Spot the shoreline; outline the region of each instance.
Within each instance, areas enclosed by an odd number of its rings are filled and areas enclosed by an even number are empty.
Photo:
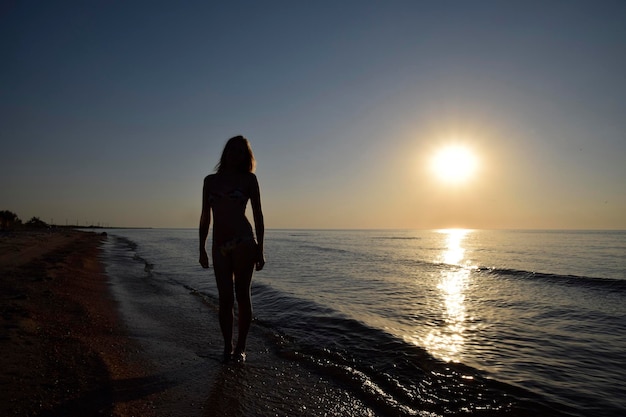
[[[123,417],[134,415],[155,416],[154,405],[159,387],[149,376],[150,367],[137,343],[128,337],[128,333],[119,315],[118,307],[110,292],[109,283],[99,256],[102,242],[106,235],[65,229],[51,230],[22,230],[0,234],[0,306],[2,326],[0,332],[0,381],[2,392],[0,415],[41,416],[60,416],[104,414]]]

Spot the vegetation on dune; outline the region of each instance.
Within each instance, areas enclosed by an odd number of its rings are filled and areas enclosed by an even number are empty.
[[[0,230],[11,230],[21,228],[37,228],[37,229],[50,227],[48,224],[37,217],[33,217],[24,224],[17,214],[8,210],[2,210],[0,213]]]

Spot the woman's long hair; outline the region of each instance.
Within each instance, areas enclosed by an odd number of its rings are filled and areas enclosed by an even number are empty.
[[[228,139],[219,162],[216,167],[216,173],[231,172],[236,172],[243,173],[254,172],[256,163],[249,141],[244,137],[240,135]]]

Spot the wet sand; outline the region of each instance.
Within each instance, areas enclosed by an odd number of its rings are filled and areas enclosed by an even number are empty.
[[[162,387],[150,378],[150,364],[142,358],[142,353],[137,343],[129,338],[117,311],[117,306],[110,294],[107,279],[98,257],[101,240],[107,238],[98,234],[61,229],[57,230],[0,232],[0,307],[1,314],[0,341],[0,416],[76,416],[99,415],[130,416],[134,415],[149,416],[154,415],[154,403]]]

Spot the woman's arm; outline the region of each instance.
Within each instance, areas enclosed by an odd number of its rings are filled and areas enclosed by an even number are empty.
[[[209,198],[209,177],[207,176],[204,181],[202,196],[202,210],[199,228],[199,249],[200,257],[199,261],[203,268],[208,268],[209,264],[208,257],[205,246],[208,235],[211,218],[211,210]]]
[[[260,189],[256,175],[251,174],[252,181],[251,188],[250,197],[255,227],[255,232],[258,245],[258,253],[256,265],[256,270],[259,270],[263,269],[265,263],[264,252],[264,221],[261,204],[260,193]]]

